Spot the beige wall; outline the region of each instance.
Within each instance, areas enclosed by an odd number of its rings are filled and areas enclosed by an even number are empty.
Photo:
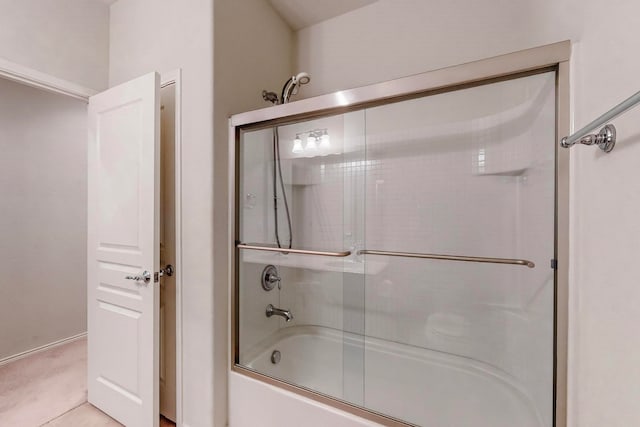
[[[104,2],[81,0],[0,0],[0,57],[7,60],[94,90],[102,90],[107,88],[109,28],[109,8]]]
[[[637,161],[640,157],[640,109],[636,109],[615,120],[619,138],[615,150],[607,156],[592,147],[575,147],[572,154],[574,163],[572,186],[575,202],[571,218],[572,236],[573,277],[570,286],[572,307],[571,318],[572,357],[570,371],[573,380],[570,404],[574,426],[587,427],[640,425],[639,387],[640,379],[640,345],[636,326],[640,321],[640,290],[638,283],[640,268],[637,257],[640,252],[640,225],[637,218],[640,205],[640,182],[637,170]],[[581,127],[614,105],[639,90],[640,60],[635,53],[640,35],[640,15],[637,1],[592,1],[585,4],[585,22],[598,22],[604,15],[613,25],[606,27],[586,25],[577,45],[573,65],[573,109],[576,129]],[[612,67],[594,67],[604,56]]]
[[[228,119],[232,114],[269,106],[262,98],[261,93],[263,89],[279,92],[284,83],[292,73],[292,64],[294,33],[275,12],[266,0],[215,0],[214,41],[215,62],[214,103],[214,154],[215,164],[214,195],[214,272],[216,316],[214,320],[216,353],[216,369],[220,374],[227,372],[229,367],[228,324],[229,277],[228,202],[229,175],[228,170]],[[228,386],[227,381],[217,381],[215,393],[227,404]],[[226,419],[226,412],[224,418],[220,413],[215,419],[215,426],[223,426]]]
[[[476,2],[467,0],[440,2],[380,0],[371,5],[298,32],[297,66],[313,74],[312,85],[300,95],[305,96],[354,87],[566,39],[574,41],[572,64],[572,114],[576,129],[639,89],[640,59],[634,54],[640,34],[640,16],[637,2],[626,0],[503,1]],[[640,408],[637,404],[640,379],[640,349],[634,327],[640,320],[637,255],[640,249],[640,226],[636,215],[640,207],[640,182],[637,178],[637,160],[640,156],[640,122],[637,110],[615,120],[619,133],[618,145],[611,154],[605,155],[590,147],[572,148],[572,194],[571,235],[569,416],[570,426],[624,426],[640,424]]]
[[[2,324],[15,326],[0,331],[0,358],[48,344],[86,331],[86,220],[86,103],[60,95],[55,95],[2,80],[0,91],[0,135],[2,171],[0,178],[3,198],[2,250],[7,251],[0,260],[4,273],[1,287]],[[109,10],[105,3],[82,0],[24,0],[19,2],[0,0],[0,59],[91,89],[100,90],[107,87],[108,59],[108,30]]]
[[[227,206],[227,118],[229,114],[262,106],[261,89],[276,89],[290,74],[293,35],[264,0],[197,0],[186,7],[179,2],[143,0],[119,0],[111,8],[109,85],[114,85],[153,70],[164,71],[181,68],[183,74],[182,117],[182,172],[183,328],[183,421],[186,426],[224,426],[227,418],[228,326],[227,236],[226,220]],[[214,71],[214,3],[215,7],[215,67]],[[213,83],[214,72],[216,76],[215,97]]]
[[[0,361],[4,358],[82,333],[86,330],[86,103],[63,95],[53,94],[5,80],[0,78],[0,191],[2,202],[0,221],[0,326]]]
[[[469,0],[456,0],[440,2],[380,0],[368,6],[298,31],[296,59],[297,68],[310,72],[313,80],[298,96],[306,97],[379,82],[480,59],[576,37],[580,32],[583,12],[580,8],[570,9],[570,1],[494,0],[480,2]],[[553,15],[547,12],[553,5]]]
[[[212,426],[214,415],[219,408],[218,401],[214,406],[213,385],[219,373],[214,373],[213,358],[214,343],[213,320],[215,313],[213,294],[212,238],[213,206],[213,100],[213,2],[209,0],[190,0],[188,7],[181,2],[149,0],[120,0],[111,6],[110,37],[110,58],[109,81],[112,86],[152,71],[162,72],[182,68],[182,266],[182,290],[183,400],[183,421],[186,426]]]

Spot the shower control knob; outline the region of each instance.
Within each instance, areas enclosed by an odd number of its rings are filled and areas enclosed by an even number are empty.
[[[278,289],[281,289],[281,279],[279,275],[276,267],[272,265],[267,265],[264,269],[261,276],[261,280],[262,288],[266,291],[270,291],[274,289],[277,283]]]

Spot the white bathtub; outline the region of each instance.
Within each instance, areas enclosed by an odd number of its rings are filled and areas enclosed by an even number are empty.
[[[283,329],[242,358],[247,367],[259,372],[366,408],[419,426],[456,427],[540,427],[551,424],[551,420],[543,421],[531,400],[513,377],[488,365],[466,358],[371,338],[366,338],[323,327],[297,326]],[[274,350],[280,351],[281,359],[276,365],[270,361]]]

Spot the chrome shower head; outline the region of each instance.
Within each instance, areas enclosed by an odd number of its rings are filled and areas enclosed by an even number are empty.
[[[292,77],[293,81],[301,85],[306,84],[310,82],[310,77],[308,73],[304,72],[299,72],[296,76]]]
[[[283,104],[289,102],[290,97],[298,93],[299,86],[309,83],[311,79],[309,74],[305,72],[301,72],[291,77],[284,86],[282,93],[281,100]]]

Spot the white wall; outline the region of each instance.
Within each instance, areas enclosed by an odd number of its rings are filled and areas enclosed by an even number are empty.
[[[183,180],[182,184],[183,252],[183,423],[189,426],[224,426],[227,418],[228,336],[227,215],[227,116],[233,113],[262,106],[261,90],[279,87],[290,73],[293,36],[290,31],[264,0],[226,1],[197,0],[186,6],[178,2],[143,0],[120,0],[111,7],[109,83],[114,85],[153,70],[164,71],[179,68],[183,69],[182,125]],[[217,242],[214,267],[214,235]],[[216,38],[214,71],[214,25]],[[216,76],[215,94],[213,84],[214,72]]]
[[[309,90],[300,92],[304,96],[354,87],[535,46],[568,39],[575,42],[572,61],[572,112],[577,129],[611,106],[637,91],[640,61],[634,53],[640,36],[640,11],[636,1],[628,0],[591,0],[579,2],[572,0],[516,1],[496,0],[481,2],[466,0],[439,2],[380,0],[372,5],[302,30],[298,34],[297,68],[310,72],[313,77]],[[572,199],[571,232],[569,415],[571,426],[624,426],[640,424],[640,408],[637,404],[640,379],[640,350],[634,326],[640,319],[637,255],[640,251],[640,226],[636,216],[640,205],[640,184],[636,170],[640,149],[640,125],[635,111],[614,121],[619,131],[618,145],[612,154],[603,155],[593,148],[577,147],[572,149]]]
[[[2,207],[0,217],[0,325],[0,359],[82,333],[86,331],[86,186],[87,179],[86,138],[86,102],[0,79],[0,189]]]
[[[0,0],[0,57],[7,60],[94,90],[106,89],[108,77],[109,9],[105,2],[82,0]]]
[[[16,303],[2,313],[11,319],[3,324],[22,324],[24,328],[5,328],[5,333],[15,335],[3,337],[0,358],[59,340],[86,331],[86,286],[78,287],[85,281],[77,282],[86,270],[86,198],[84,190],[86,183],[86,103],[9,84],[3,81],[0,107],[2,111],[0,132],[17,136],[17,140],[3,137],[1,144],[11,144],[8,152],[3,148],[2,162],[8,165],[0,177],[4,185],[10,186],[6,220],[19,218],[23,221],[4,229],[3,242],[19,240],[18,246],[5,244],[2,249],[16,249],[2,259],[15,261],[7,268],[3,284],[18,280],[25,283],[20,296],[13,296],[7,288],[3,303]],[[105,3],[82,0],[26,0],[20,1],[0,0],[0,59],[94,90],[106,89],[108,72],[109,10]],[[42,244],[28,245],[39,233],[46,236]],[[22,217],[28,204],[33,219]],[[49,204],[50,217],[37,216],[47,211],[45,202]],[[61,247],[67,248],[69,252],[61,259]],[[63,207],[68,206],[68,219],[63,216]],[[20,184],[23,190],[20,194],[14,193]],[[53,281],[43,281],[42,276],[49,276]],[[59,158],[55,165],[49,161],[54,158]],[[32,162],[27,162],[26,155],[32,156]],[[71,165],[59,168],[71,160]],[[54,234],[61,244],[55,244]],[[22,312],[14,313],[18,306]],[[27,308],[27,298],[32,298]]]
[[[213,201],[213,99],[213,2],[209,0],[190,1],[188,7],[179,2],[146,0],[120,0],[111,6],[109,82],[112,86],[152,71],[169,71],[181,67],[183,83],[182,90],[182,250],[183,306],[182,310],[183,380],[183,423],[189,426],[213,426],[214,415],[220,408],[219,399],[214,402],[213,385],[218,376],[224,376],[224,372],[214,372],[213,356],[214,346],[213,321],[214,316],[212,251],[213,247],[212,215]]]
[[[640,290],[638,283],[640,268],[637,257],[640,252],[640,225],[637,218],[640,205],[640,183],[637,172],[637,161],[640,157],[640,108],[614,120],[619,136],[615,151],[606,156],[588,147],[574,147],[575,166],[572,181],[575,203],[572,218],[574,276],[570,286],[573,307],[571,332],[573,339],[574,364],[571,371],[574,380],[572,394],[574,422],[575,426],[627,426],[640,424],[639,390],[640,378],[640,343],[637,339],[637,325],[640,321]],[[573,79],[575,124],[578,129],[612,106],[639,90],[640,59],[633,53],[640,38],[640,16],[638,3],[633,1],[592,1],[585,5],[585,22],[595,22],[605,16],[614,24],[608,28],[587,26],[581,37],[574,63]],[[600,71],[592,66],[606,55],[613,66]]]
[[[570,8],[572,0],[564,0],[560,2],[521,0],[495,0],[480,2],[469,0],[456,0],[441,2],[379,0],[373,4],[298,31],[296,63],[297,69],[311,72],[312,82],[298,97],[307,97],[342,89],[356,87],[484,58],[575,37],[579,32],[582,16],[581,7]],[[561,15],[565,10],[570,20]]]
[[[228,212],[228,192],[229,184],[228,161],[228,118],[233,114],[268,106],[260,95],[263,89],[278,92],[286,80],[292,73],[292,60],[294,37],[292,30],[274,11],[267,0],[215,0],[214,40],[215,64],[214,103],[215,118],[214,135],[215,180],[214,223],[214,267],[215,299],[217,310],[214,322],[216,345],[216,368],[220,374],[229,370],[228,323],[229,314],[227,307],[230,275],[228,269],[229,256]],[[229,416],[232,420],[235,414],[249,410],[245,397],[239,398],[230,391]],[[225,398],[229,394],[227,382],[216,382],[216,394]],[[215,425],[221,427],[226,419],[219,413]]]

